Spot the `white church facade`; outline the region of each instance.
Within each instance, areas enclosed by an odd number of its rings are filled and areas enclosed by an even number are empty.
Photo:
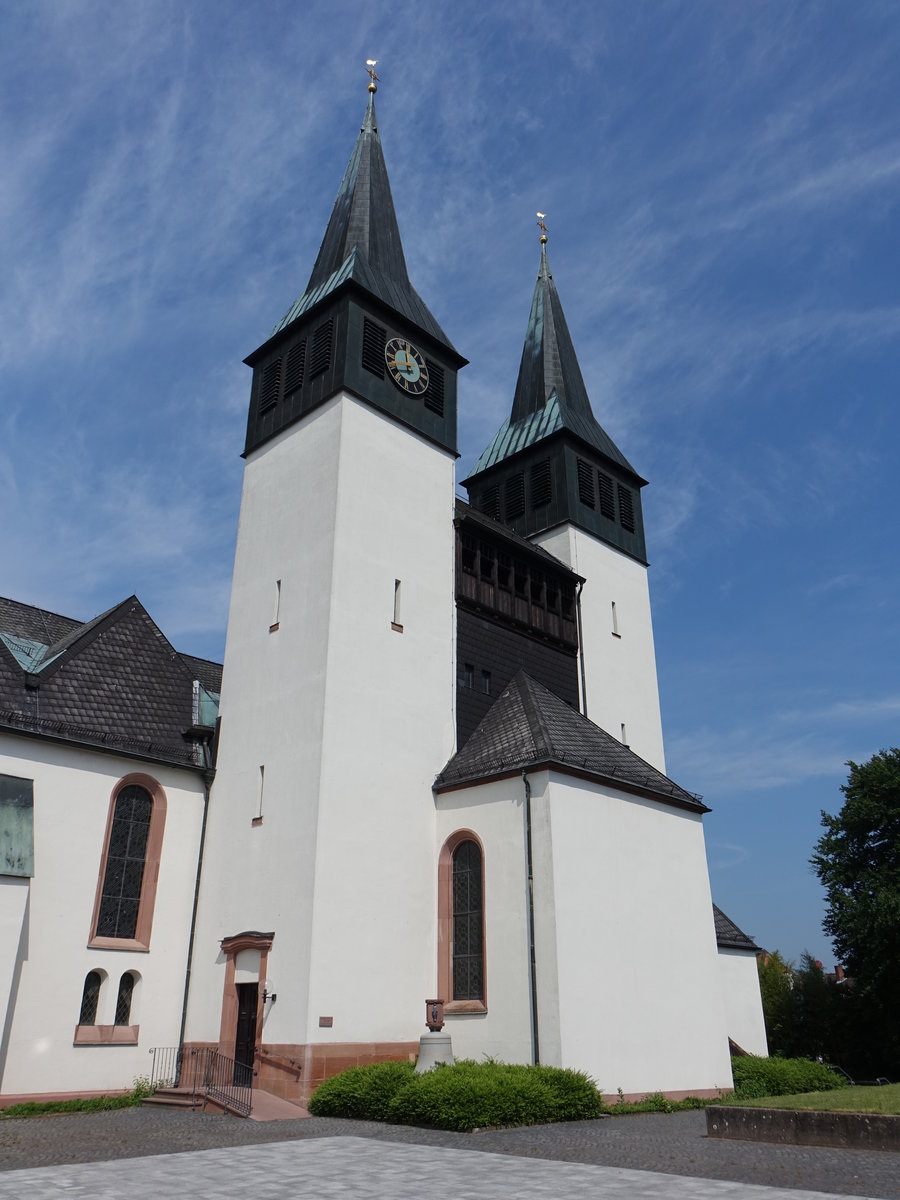
[[[177,653],[134,597],[87,624],[0,599],[0,1103],[12,1095],[102,1091],[147,1073],[151,1047],[209,1048],[254,1070],[254,1086],[302,1102],[323,1078],[347,1066],[415,1054],[427,998],[440,997],[456,1055],[579,1067],[607,1092],[713,1095],[731,1087],[729,1043],[766,1053],[753,943],[712,904],[704,843],[704,803],[666,776],[640,496],[644,482],[595,419],[543,245],[511,413],[464,483],[469,503],[456,498],[457,372],[466,364],[409,281],[378,131],[372,84],[368,108],[306,290],[247,363],[253,368],[243,487],[224,667]]]

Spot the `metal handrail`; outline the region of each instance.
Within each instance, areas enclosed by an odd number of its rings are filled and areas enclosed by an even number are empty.
[[[212,1048],[156,1047],[150,1049],[151,1058],[150,1091],[168,1087],[190,1090],[193,1105],[202,1095],[204,1102],[211,1099],[236,1112],[249,1117],[252,1107],[252,1080],[256,1073],[252,1065],[237,1062]]]

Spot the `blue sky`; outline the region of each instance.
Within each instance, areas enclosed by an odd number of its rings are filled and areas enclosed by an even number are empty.
[[[135,591],[178,649],[221,657],[239,500],[249,372],[242,363],[304,288],[366,104],[364,59],[379,58],[378,118],[412,281],[470,364],[460,378],[460,479],[509,411],[539,256],[534,211],[548,213],[550,258],[596,415],[650,484],[643,493],[669,774],[711,804],[706,830],[714,898],[760,945],[834,961],[820,926],[823,896],[807,864],[823,808],[837,809],[846,762],[900,742],[897,514],[900,156],[900,24],[894,2],[594,3],[346,3],[0,0],[0,592],[86,620]]]

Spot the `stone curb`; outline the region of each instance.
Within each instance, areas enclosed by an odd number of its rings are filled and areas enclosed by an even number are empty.
[[[865,1114],[751,1107],[714,1106],[706,1110],[708,1137],[786,1144],[820,1146],[845,1149],[900,1151],[900,1116],[881,1114]]]

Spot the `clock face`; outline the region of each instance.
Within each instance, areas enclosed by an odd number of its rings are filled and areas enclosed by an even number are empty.
[[[387,343],[385,349],[385,358],[388,369],[395,384],[407,393],[419,395],[427,390],[429,379],[428,372],[424,357],[418,349],[407,340],[400,338],[392,338]]]

